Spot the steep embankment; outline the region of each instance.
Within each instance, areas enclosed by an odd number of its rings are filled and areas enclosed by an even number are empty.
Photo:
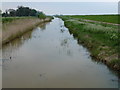
[[[11,41],[12,40],[18,37],[19,37],[24,33],[28,31],[33,29],[33,28],[37,26],[35,25],[39,25],[38,24],[51,21],[51,18],[47,18],[44,20],[37,18],[23,18],[25,19],[21,19],[15,20],[9,23],[3,23],[2,32],[2,44],[4,44]]]
[[[114,26],[114,24],[112,25],[94,22],[89,22],[89,21],[78,18],[77,19],[73,17],[67,16],[63,16],[61,17],[65,22],[65,26],[69,28],[70,33],[74,35],[73,36],[77,38],[79,43],[84,45],[85,46],[90,50],[91,54],[92,57],[96,58],[97,61],[101,61],[107,65],[111,68],[115,70],[120,71],[120,59],[118,58],[119,52],[119,39],[118,26]]]

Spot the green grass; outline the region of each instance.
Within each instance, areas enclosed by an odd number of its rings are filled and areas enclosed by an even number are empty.
[[[66,14],[67,19],[69,17],[70,18],[83,19],[85,19],[97,21],[105,22],[118,24],[119,23],[120,25],[120,22],[118,22],[118,18],[119,20],[118,16],[120,15],[77,15],[67,16]]]
[[[111,60],[109,63],[112,65],[118,64],[119,67],[120,65],[120,59],[113,59],[115,60]]]
[[[80,24],[74,22],[68,21],[64,22],[67,23],[65,25],[70,28],[71,28],[73,32],[77,35],[78,33],[78,35],[84,33],[87,35],[88,34],[95,39],[97,39],[102,42],[109,46],[114,47],[117,45],[118,45],[118,31],[113,28],[101,26],[101,25],[90,24],[86,23],[88,24],[84,23],[80,23]]]
[[[8,23],[14,21],[14,20],[23,19],[35,18],[37,17],[2,17],[2,23]]]
[[[21,19],[21,17],[2,17],[2,23],[6,23],[11,22],[17,19]]]
[[[107,62],[111,61],[112,62],[108,64],[113,67],[116,65],[119,66],[120,64],[117,63],[120,63],[120,60],[118,60],[116,55],[118,55],[119,41],[118,43],[119,38],[118,38],[120,35],[120,33],[118,33],[118,29],[114,28],[110,26],[106,26],[99,24],[87,22],[82,21],[78,20],[76,20],[76,17],[81,17],[79,16],[61,16],[61,17],[65,22],[65,26],[69,28],[70,33],[73,34],[74,37],[78,39],[78,42],[86,46],[90,51],[91,52],[91,56],[92,56],[99,60]],[[116,69],[119,70],[120,70],[120,66],[119,68]]]
[[[23,19],[36,18],[38,17],[33,17],[29,16],[27,17],[2,17],[2,23],[8,23],[14,21],[14,20]],[[46,16],[47,18],[51,18],[52,19],[54,17],[50,16]]]
[[[120,25],[120,22],[118,22],[118,15],[82,15],[80,16],[73,16],[71,17],[77,18],[86,19],[98,21],[106,22],[110,23],[114,23],[118,24],[119,23]]]

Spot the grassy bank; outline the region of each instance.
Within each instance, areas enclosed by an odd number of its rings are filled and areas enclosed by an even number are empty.
[[[26,32],[33,29],[35,27],[37,27],[35,26],[41,23],[46,22],[52,21],[51,20],[52,18],[51,17],[47,17],[47,18],[43,20],[44,19],[40,19],[35,17],[15,17],[17,18],[12,17],[10,18],[8,18],[4,19],[3,17],[4,24],[3,22],[2,29],[2,44],[3,44],[7,43],[16,38],[21,36],[22,35]],[[9,20],[6,20],[7,19]]]
[[[66,17],[68,17],[76,19],[84,19],[97,21],[110,23],[119,24],[120,24],[120,22],[117,21],[119,21],[118,18],[119,20],[118,16],[120,15],[79,15],[67,16],[66,14]]]
[[[86,21],[82,19],[81,20],[81,16],[63,16],[59,17],[62,18],[65,22],[65,26],[69,28],[70,33],[73,34],[74,37],[77,38],[79,43],[84,45],[85,46],[90,50],[91,54],[92,57],[97,58],[95,59],[103,62],[111,68],[115,70],[120,71],[120,59],[118,59],[119,42],[118,41],[119,39],[118,38],[119,36],[117,27],[114,27],[114,25],[110,26],[112,25],[107,25],[103,24],[105,25],[98,23],[96,25],[96,22],[92,22],[92,23],[86,20]],[[97,20],[98,15],[94,17]],[[109,23],[109,21],[113,21],[116,22],[113,20],[108,20]],[[91,18],[91,16],[88,16],[88,18]],[[107,16],[101,16],[105,18]],[[110,17],[112,18],[111,14]],[[103,21],[102,18],[101,21]]]
[[[2,22],[3,24],[12,22],[13,21],[20,19],[24,19],[29,18],[27,19],[32,18],[36,18],[34,17],[2,17]]]

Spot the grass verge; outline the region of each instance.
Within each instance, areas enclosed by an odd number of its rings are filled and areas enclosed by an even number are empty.
[[[33,28],[37,26],[35,25],[39,25],[38,24],[51,21],[52,18],[51,17],[47,17],[47,18],[43,20],[44,19],[34,18],[30,18],[18,19],[14,20],[10,23],[3,23],[2,32],[2,43],[3,45],[18,37],[19,37],[28,31],[33,29]]]
[[[112,23],[116,24],[120,24],[120,22],[118,22],[119,17],[118,19],[119,15],[115,14],[117,15],[75,15],[67,16],[66,14],[66,18],[67,17],[78,19],[84,19],[97,21],[104,22]]]
[[[97,58],[95,59],[103,62],[111,68],[117,71],[120,71],[120,59],[118,59],[119,41],[118,43],[119,38],[118,38],[120,35],[120,33],[118,33],[118,29],[116,28],[101,25],[101,24],[90,23],[85,21],[84,23],[84,21],[76,20],[77,19],[72,17],[72,20],[70,16],[68,18],[63,16],[61,18],[65,21],[65,25],[68,29],[69,28],[70,33],[73,34],[74,37],[78,39],[78,42],[82,44],[88,48],[91,53],[91,56],[95,58]]]

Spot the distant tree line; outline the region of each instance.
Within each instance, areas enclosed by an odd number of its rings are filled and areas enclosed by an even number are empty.
[[[16,10],[12,9],[10,9],[6,10],[3,14],[2,12],[2,17],[12,17],[19,16],[17,17],[26,16],[38,16],[38,18],[40,14],[45,14],[42,12],[38,11],[34,9],[30,9],[29,7],[18,6],[18,8]]]
[[[0,17],[2,15],[2,11],[0,9]]]

